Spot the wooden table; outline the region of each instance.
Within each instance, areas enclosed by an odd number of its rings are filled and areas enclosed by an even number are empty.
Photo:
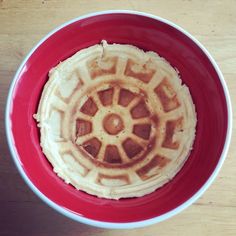
[[[57,213],[46,205],[33,194],[20,177],[11,159],[6,142],[4,127],[4,112],[7,93],[11,81],[17,68],[24,57],[35,44],[46,34],[51,30],[62,23],[78,16],[91,12],[109,9],[129,9],[147,12],[166,18],[180,25],[196,37],[199,41],[203,43],[217,61],[225,77],[230,92],[233,105],[235,105],[236,97],[236,0],[218,1],[209,0],[197,1],[186,0],[180,1],[157,1],[153,0],[139,1],[132,0],[88,1],[84,0],[76,1],[69,0],[61,1],[46,1],[0,0],[0,122],[0,235],[80,235],[84,236],[91,235],[109,236],[134,235],[215,235],[236,235],[236,131],[234,127],[231,145],[227,158],[219,175],[214,183],[200,199],[185,211],[166,221],[146,228],[129,230],[108,230],[91,227],[73,221]]]

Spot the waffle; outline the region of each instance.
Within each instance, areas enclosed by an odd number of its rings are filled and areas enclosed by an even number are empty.
[[[181,168],[187,159],[191,150],[195,135],[196,117],[195,108],[188,89],[181,81],[176,70],[164,59],[153,52],[145,52],[131,45],[109,44],[105,41],[101,43],[82,50],[58,65],[49,72],[49,79],[43,90],[38,110],[34,116],[40,128],[42,150],[53,167],[54,172],[66,182],[78,189],[99,197],[114,199],[133,197],[139,197],[152,192],[172,179]]]

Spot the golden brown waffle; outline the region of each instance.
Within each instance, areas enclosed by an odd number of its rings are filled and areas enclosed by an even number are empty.
[[[153,52],[145,53],[141,50],[130,45],[108,44],[104,41],[102,44],[93,46],[80,51],[51,70],[49,74],[49,79],[43,91],[38,111],[35,117],[39,123],[41,134],[41,145],[44,153],[53,166],[56,173],[63,179],[77,188],[91,194],[101,197],[115,199],[142,196],[153,191],[173,178],[183,165],[189,155],[195,135],[196,116],[194,106],[188,88],[181,84],[178,74],[168,62]]]

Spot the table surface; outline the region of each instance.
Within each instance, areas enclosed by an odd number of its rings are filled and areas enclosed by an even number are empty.
[[[0,0],[0,133],[0,235],[83,235],[116,236],[125,234],[134,235],[224,235],[236,235],[236,131],[234,126],[231,145],[227,158],[219,175],[212,185],[198,201],[178,215],[164,222],[140,229],[124,230],[112,230],[100,229],[84,225],[73,221],[57,213],[37,198],[20,177],[11,159],[6,142],[4,126],[4,114],[6,98],[10,84],[19,64],[32,47],[46,34],[54,28],[66,21],[89,12],[111,9],[126,9],[142,11],[158,15],[174,22],[187,30],[205,46],[216,60],[223,73],[231,95],[233,105],[236,99],[236,0],[220,1],[216,0],[193,1],[189,0],[177,1],[166,0],[158,1],[153,0],[139,1],[132,0],[88,1],[84,0],[74,1],[46,1]],[[236,118],[234,114],[233,121]]]

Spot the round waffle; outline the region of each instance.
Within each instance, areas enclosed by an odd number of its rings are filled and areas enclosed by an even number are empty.
[[[49,79],[44,88],[36,116],[41,134],[41,146],[44,153],[52,165],[56,173],[66,182],[83,191],[101,197],[115,199],[130,197],[138,197],[149,193],[171,180],[181,168],[187,159],[191,149],[195,135],[196,116],[194,106],[188,88],[182,84],[177,72],[167,61],[153,52],[145,52],[133,46],[116,44],[107,44],[104,40],[102,43],[80,51],[51,70],[49,74]]]

